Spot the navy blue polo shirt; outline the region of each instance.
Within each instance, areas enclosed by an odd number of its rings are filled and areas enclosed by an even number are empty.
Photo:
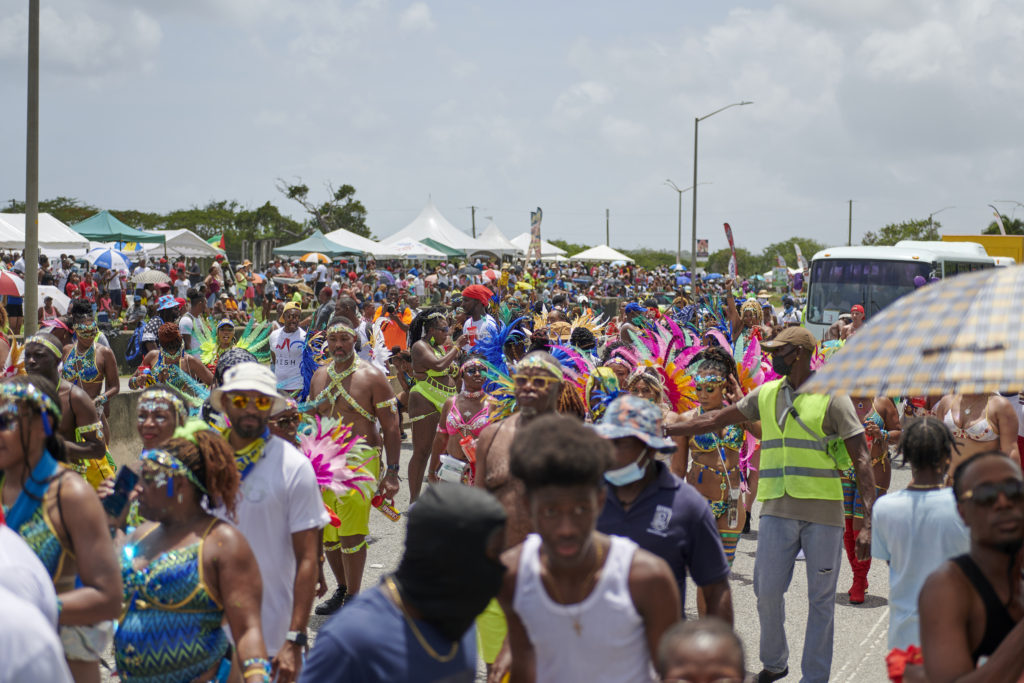
[[[657,476],[640,494],[628,510],[624,510],[615,494],[612,486],[608,485],[606,502],[597,522],[597,530],[606,534],[627,537],[644,549],[664,559],[672,569],[678,584],[682,602],[685,606],[685,581],[688,571],[699,587],[725,580],[730,572],[715,519],[706,499],[690,485],[672,473],[664,463],[656,461]]]

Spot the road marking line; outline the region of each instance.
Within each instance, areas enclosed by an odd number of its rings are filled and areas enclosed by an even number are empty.
[[[883,629],[877,637],[873,637],[875,633],[884,622],[887,622],[889,615],[889,609],[888,606],[868,632],[865,638],[860,642],[859,647],[864,653],[857,662],[849,661],[840,668],[836,675],[836,680],[844,680],[848,683],[852,683],[862,679],[861,665],[871,657],[874,656],[874,649],[878,643],[887,636],[887,630]],[[868,642],[874,640],[865,651],[864,647]],[[855,668],[847,675],[847,670],[852,666]]]

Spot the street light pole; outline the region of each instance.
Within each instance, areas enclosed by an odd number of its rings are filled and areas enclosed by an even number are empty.
[[[36,332],[38,324],[38,265],[39,261],[38,238],[38,180],[39,92],[40,0],[29,0],[28,65],[27,102],[26,153],[25,238],[25,246],[22,256],[25,263],[23,307],[24,317],[24,334],[26,338]],[[16,335],[19,330],[12,330]]]
[[[693,175],[692,218],[691,253],[691,277],[695,277],[697,264],[696,248],[697,234],[696,220],[697,212],[697,194],[696,187],[698,183],[698,142],[699,122],[706,119],[734,106],[742,106],[752,104],[750,101],[742,101],[727,105],[704,116],[695,118],[694,133],[694,154]]]
[[[933,228],[933,216],[939,213],[948,209],[957,208],[954,206],[947,206],[935,211],[930,213],[928,217],[929,219],[929,233]]]
[[[681,222],[682,200],[682,194],[687,191],[693,189],[693,187],[679,188],[671,179],[666,179],[665,184],[678,193],[678,216],[677,239],[677,256],[676,263],[681,265]],[[710,183],[699,183],[702,184],[712,184]]]

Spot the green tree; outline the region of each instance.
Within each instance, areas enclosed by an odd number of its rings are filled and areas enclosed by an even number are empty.
[[[329,182],[326,186],[330,198],[318,205],[309,199],[309,187],[303,183],[289,184],[279,178],[276,187],[284,196],[299,203],[310,214],[309,225],[318,229],[325,234],[338,229],[344,229],[364,237],[370,237],[371,231],[366,224],[367,210],[359,200],[355,199],[356,189],[351,185],[345,184],[335,189]]]
[[[1007,235],[1019,235],[1024,234],[1024,220],[1020,219],[1007,217],[1006,215],[1000,214],[1001,219]],[[996,221],[992,221],[982,234],[997,235],[1001,234],[999,227]]]
[[[886,225],[877,232],[870,231],[865,234],[862,240],[863,245],[891,246],[902,240],[937,241],[941,239],[939,232],[941,222],[925,219],[921,220],[912,220]]]
[[[38,209],[40,213],[48,213],[67,225],[73,225],[99,212],[99,208],[84,203],[77,199],[63,196],[59,196],[55,198],[40,201]],[[7,206],[1,210],[5,213],[25,213],[25,202],[10,199]]]
[[[551,244],[564,250],[567,252],[567,256],[571,258],[574,255],[591,248],[590,245],[571,243],[561,239],[548,239],[547,241]]]
[[[777,266],[777,254],[781,254],[789,267],[795,267],[797,262],[796,257],[795,245],[799,245],[805,260],[809,262],[816,252],[825,249],[827,245],[812,239],[801,237],[793,237],[784,241],[771,244],[766,247],[759,258],[753,263],[755,273],[762,273]]]
[[[760,263],[760,257],[753,254],[748,250],[743,248],[736,248],[738,275],[751,275],[760,272],[757,268]],[[729,249],[725,248],[711,253],[704,267],[706,272],[716,272],[724,274],[728,273],[728,265],[731,253]]]

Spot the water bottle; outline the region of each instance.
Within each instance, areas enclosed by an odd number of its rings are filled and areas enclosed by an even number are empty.
[[[383,495],[377,494],[371,500],[372,505],[382,513],[390,520],[394,522],[399,521],[401,514],[393,507],[393,501],[389,502],[384,499]]]

